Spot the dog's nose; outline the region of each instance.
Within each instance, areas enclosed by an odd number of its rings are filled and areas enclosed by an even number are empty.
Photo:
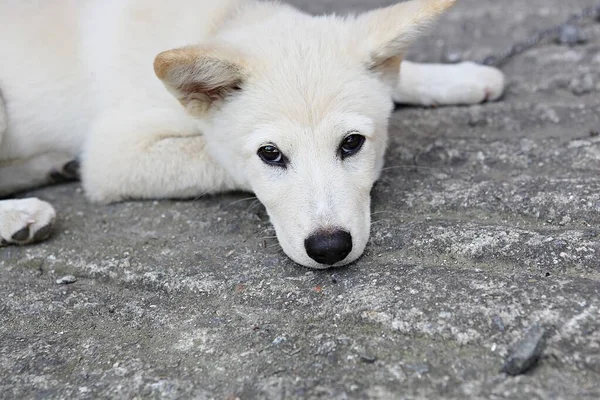
[[[305,248],[309,256],[314,260],[321,264],[332,265],[345,259],[352,250],[352,237],[350,233],[342,230],[338,230],[334,231],[320,231],[314,234],[305,240]]]

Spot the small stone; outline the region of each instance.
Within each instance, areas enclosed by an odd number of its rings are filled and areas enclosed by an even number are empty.
[[[501,371],[510,375],[516,376],[525,373],[535,365],[539,359],[545,347],[545,335],[546,331],[540,326],[536,324],[526,332],[522,339],[517,342],[512,350],[507,357],[506,361]]]
[[[559,44],[573,46],[587,42],[588,38],[582,28],[576,25],[571,24],[567,24],[562,26],[557,40]]]
[[[56,284],[63,285],[73,284],[73,283],[77,282],[77,278],[75,276],[71,275],[67,275],[62,277],[61,278],[56,280]]]
[[[372,364],[376,362],[377,361],[377,357],[374,355],[367,353],[360,355],[360,359],[364,362],[368,364]]]
[[[369,349],[362,346],[358,346],[355,350],[358,355],[362,361],[368,364],[372,364],[376,362],[377,358],[375,354]]]
[[[276,346],[280,345],[288,340],[287,339],[285,336],[279,336],[273,340],[272,344]]]

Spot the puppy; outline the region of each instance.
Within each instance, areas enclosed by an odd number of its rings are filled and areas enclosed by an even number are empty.
[[[355,16],[310,16],[286,4],[248,0],[57,0],[46,2],[26,0],[0,2],[0,91],[0,196],[5,196],[72,176],[80,159],[82,183],[89,200],[102,203],[134,199],[187,198],[232,190],[253,191],[266,207],[282,248],[295,262],[314,269],[349,264],[363,253],[370,234],[370,190],[381,173],[388,134],[388,121],[394,102],[424,105],[473,104],[496,99],[503,93],[504,77],[498,70],[469,63],[453,65],[421,65],[402,60],[409,44],[455,0],[413,0]],[[51,205],[36,199],[0,200],[0,237],[3,244],[27,244],[47,237],[56,215]]]

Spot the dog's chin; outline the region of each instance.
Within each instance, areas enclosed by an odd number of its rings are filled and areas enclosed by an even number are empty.
[[[355,261],[357,259],[351,258],[347,259],[333,265],[321,264],[317,262],[312,260],[308,261],[304,260],[302,261],[296,260],[292,257],[290,257],[293,261],[302,266],[310,269],[319,270],[324,270],[336,268],[343,267]]]
[[[300,262],[291,257],[290,258],[297,263],[305,267],[312,269],[319,270],[323,270],[339,268],[344,267],[356,261],[361,255],[355,257],[351,256],[344,260],[333,265],[321,264],[313,260],[308,261],[304,260]]]

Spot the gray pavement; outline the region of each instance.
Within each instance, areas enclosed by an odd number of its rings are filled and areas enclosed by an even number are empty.
[[[0,249],[0,398],[213,398],[217,399],[346,398],[418,399],[449,398],[595,399],[600,397],[600,23],[586,28],[592,40],[584,46],[570,48],[547,43],[507,64],[508,88],[504,101],[481,106],[431,109],[403,108],[394,113],[386,172],[374,190],[372,239],[364,257],[348,268],[321,272],[306,270],[290,262],[278,247],[262,206],[245,194],[233,194],[185,202],[135,202],[106,206],[89,205],[77,184],[48,188],[32,193],[55,204],[61,218],[53,239],[38,246]],[[439,61],[451,53],[477,59],[563,17],[595,0],[460,0],[458,6],[410,53],[413,60]],[[547,330],[547,345],[535,369],[513,378],[500,372],[510,348],[536,323]],[[312,12],[369,8],[393,1],[295,0],[296,4]],[[58,286],[56,279],[73,274],[78,282]]]

